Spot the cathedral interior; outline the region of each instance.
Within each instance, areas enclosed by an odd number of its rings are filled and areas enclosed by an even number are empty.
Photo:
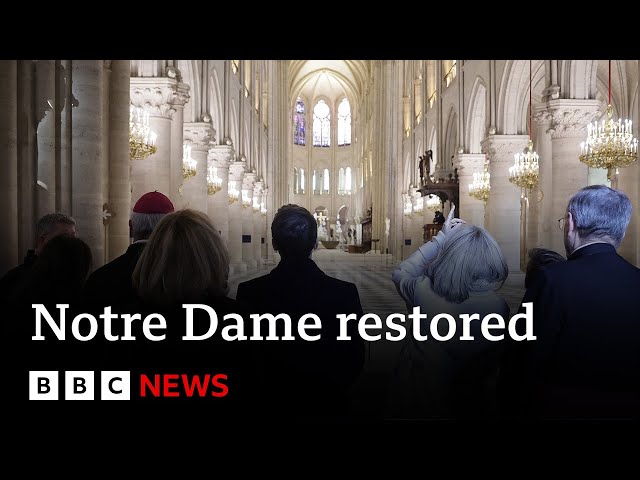
[[[356,283],[364,310],[384,315],[407,310],[390,279],[394,267],[442,228],[438,218],[446,216],[455,204],[455,216],[484,227],[495,237],[507,260],[510,275],[502,290],[512,309],[517,308],[524,292],[523,274],[527,250],[539,245],[564,253],[563,239],[556,220],[564,215],[569,196],[586,185],[605,184],[624,191],[633,203],[632,219],[618,253],[631,263],[640,267],[640,162],[600,169],[581,161],[581,144],[591,132],[591,123],[606,121],[609,106],[614,119],[631,120],[636,138],[639,119],[639,60],[13,60],[1,60],[0,65],[0,194],[4,207],[0,212],[0,275],[19,264],[33,244],[36,220],[47,213],[60,212],[74,216],[79,236],[91,246],[95,269],[124,253],[131,242],[128,223],[133,203],[144,193],[157,190],[169,197],[177,209],[190,208],[207,213],[227,243],[231,257],[230,294],[233,298],[238,283],[269,271],[279,260],[271,242],[270,224],[280,205],[301,204],[316,216],[320,243],[312,257],[327,274]],[[372,375],[384,374],[393,346],[369,345],[367,368]],[[529,162],[530,141],[536,153],[534,182],[527,184],[514,182],[519,158]],[[318,301],[332,301],[318,292]]]

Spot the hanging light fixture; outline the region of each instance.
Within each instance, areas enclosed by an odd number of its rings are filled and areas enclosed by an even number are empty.
[[[486,162],[484,168],[484,172],[474,172],[473,177],[473,183],[469,184],[469,195],[473,197],[486,203],[490,196],[490,174],[488,170],[488,162]]]
[[[539,155],[533,150],[532,131],[532,62],[530,59],[529,64],[529,126],[529,139],[528,146],[525,151],[514,155],[514,165],[509,168],[509,181],[527,191],[529,191],[538,185],[539,177]]]
[[[155,144],[157,136],[155,132],[151,131],[149,124],[149,114],[131,105],[130,108],[129,136],[130,158],[138,160],[144,159],[156,152],[157,148]]]
[[[183,168],[182,166],[183,173],[183,177],[185,180],[196,175],[196,170],[197,164],[196,160],[191,157],[191,145],[187,143],[188,144],[183,144]]]
[[[208,169],[207,178],[207,191],[208,195],[213,195],[222,189],[222,178],[218,177],[217,173],[217,169],[214,165],[209,165]]]
[[[611,92],[611,60],[608,62],[608,94],[607,119],[602,121],[599,126],[597,120],[588,125],[588,133],[586,141],[580,144],[581,150],[580,161],[593,168],[604,168],[609,170],[620,167],[627,167],[637,160],[638,140],[632,135],[632,121],[628,119],[615,121],[612,117]]]

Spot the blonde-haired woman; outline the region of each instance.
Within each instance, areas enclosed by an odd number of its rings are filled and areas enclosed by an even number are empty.
[[[470,322],[470,334],[475,340],[458,340],[462,334],[461,314],[479,314],[480,319],[491,313],[499,314],[506,320],[509,315],[509,308],[505,300],[496,293],[508,276],[508,269],[503,253],[494,238],[483,228],[467,224],[462,220],[453,218],[454,206],[440,233],[399,264],[391,278],[410,311],[416,306],[428,316],[421,321],[420,334],[429,335],[427,340],[418,341],[411,335],[406,336],[402,349],[401,358],[394,373],[395,391],[392,395],[393,415],[434,418],[483,417],[495,415],[496,401],[495,382],[503,344],[486,340],[480,331],[480,321]],[[449,313],[456,321],[456,335],[448,341],[437,341],[429,334],[431,318],[440,313]],[[440,335],[447,334],[447,322],[439,322]],[[407,332],[411,332],[412,325],[407,325]]]
[[[143,301],[157,305],[174,305],[180,303],[192,303],[214,299],[225,304],[229,303],[226,296],[228,292],[229,256],[225,243],[207,215],[198,211],[187,209],[166,215],[157,225],[137,263],[132,278],[133,286]]]
[[[197,211],[187,209],[168,214],[157,224],[135,267],[132,283],[140,299],[135,304],[127,307],[128,313],[140,313],[143,320],[150,313],[161,314],[167,327],[153,335],[165,334],[166,338],[156,341],[148,340],[139,329],[134,342],[109,342],[116,345],[107,347],[109,354],[103,369],[121,369],[131,371],[131,380],[140,383],[132,389],[132,400],[139,400],[145,416],[149,405],[157,405],[164,417],[175,414],[182,422],[195,415],[194,421],[205,422],[209,419],[236,419],[258,414],[259,410],[251,406],[260,388],[257,375],[258,358],[254,350],[256,342],[224,340],[220,332],[229,323],[222,318],[229,313],[237,313],[245,319],[244,324],[249,325],[249,320],[237,302],[226,296],[228,291],[229,255],[225,243],[207,215]],[[187,312],[183,304],[200,304],[212,308],[217,316],[217,331],[208,337],[212,323],[209,313],[203,308],[193,309],[193,335],[203,337],[197,341],[182,338],[187,334]],[[144,399],[142,375],[149,379],[163,378],[168,374],[173,376],[160,387],[167,398],[153,398],[151,389],[146,387]]]

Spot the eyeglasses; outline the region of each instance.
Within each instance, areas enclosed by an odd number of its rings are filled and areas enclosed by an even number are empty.
[[[567,217],[562,217],[557,220],[558,222],[558,226],[561,231],[564,231],[565,222],[565,218]]]

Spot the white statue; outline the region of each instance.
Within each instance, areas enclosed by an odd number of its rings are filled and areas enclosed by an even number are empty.
[[[385,236],[387,236],[388,237],[390,233],[390,220],[389,218],[385,218]]]

